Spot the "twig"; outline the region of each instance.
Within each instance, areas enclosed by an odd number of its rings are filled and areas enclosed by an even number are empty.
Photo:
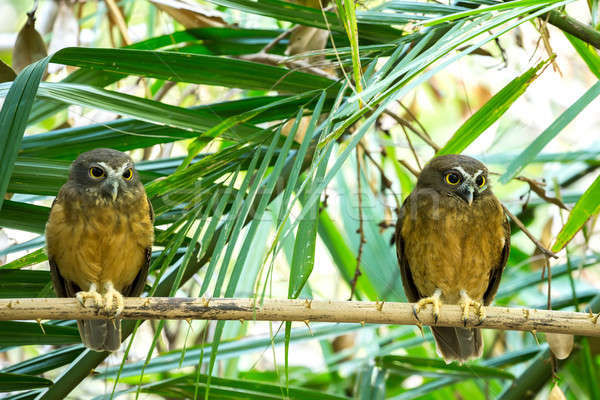
[[[538,249],[541,252],[546,256],[554,258],[559,258],[556,254],[550,250],[544,247],[542,243],[537,240],[528,230],[525,226],[516,216],[512,214],[504,204],[501,204],[505,212],[511,219],[535,245]]]
[[[34,17],[39,5],[39,0],[35,0],[32,9],[27,14],[29,18],[33,18]]]
[[[547,309],[550,310],[552,309],[552,298],[551,294],[552,278],[552,272],[550,267],[549,260],[547,255],[544,255],[545,259],[545,269],[547,269],[548,273],[547,288],[548,286],[547,301]]]
[[[417,166],[422,171],[422,167],[419,159],[415,149],[409,136],[404,125],[401,125],[401,127],[406,139],[410,150],[413,155],[414,160],[415,159]]]
[[[384,188],[390,190],[393,196],[396,203],[397,210],[400,210],[401,206],[400,202],[397,197],[395,193],[391,190],[392,188],[392,182],[385,174],[383,169],[379,163],[375,160],[366,147],[361,141],[357,144],[362,148],[364,152],[367,157],[378,170],[380,174]]]
[[[593,46],[597,49],[600,49],[600,33],[591,27],[582,23],[577,20],[566,15],[562,15],[559,11],[553,10],[545,14],[540,16],[540,18],[546,19],[548,23],[552,24],[563,31],[568,33]]]
[[[386,109],[384,112],[387,115],[393,118],[399,124],[404,127],[404,126],[408,128],[427,144],[431,147],[437,152],[441,148],[436,144],[427,136],[413,127],[412,124],[405,119]]]
[[[109,15],[116,25],[120,33],[123,40],[126,45],[130,45],[132,43],[130,38],[128,32],[127,26],[120,9],[114,1],[115,0],[105,0],[105,2],[109,11]]]
[[[320,300],[313,300],[307,308],[305,299],[265,299],[259,303],[252,299],[215,298],[209,300],[196,298],[181,298],[151,297],[149,298],[125,298],[123,311],[119,318],[126,319],[186,319],[265,321],[298,321],[364,323],[414,325],[418,322],[424,325],[435,325],[434,318],[429,308],[419,313],[419,322],[415,318],[413,312],[414,305],[409,303],[348,301]],[[600,324],[594,322],[589,313],[530,309],[519,307],[485,307],[487,317],[480,323],[475,313],[471,313],[466,326],[495,329],[563,333],[590,336],[600,336]],[[85,320],[106,318],[92,308],[85,308],[74,298],[36,298],[32,299],[0,299],[0,320],[65,320],[72,319]],[[459,305],[442,304],[436,326],[463,327],[462,310]]]
[[[431,136],[419,120],[412,112],[409,108],[404,105],[400,100],[397,100],[397,102],[409,116],[412,120],[416,122],[419,127],[420,127],[426,137],[431,140]]]
[[[173,81],[166,81],[156,93],[153,99],[155,101],[161,101],[169,91],[172,88],[176,86],[177,82]]]
[[[416,177],[418,178],[420,173],[413,168],[404,160],[401,159],[397,161],[404,166],[410,172]]]
[[[272,50],[274,46],[276,46],[279,42],[292,33],[296,30],[303,25],[297,25],[285,31],[279,35],[275,38],[259,51],[259,55],[261,53],[265,54]]]
[[[567,207],[559,198],[553,197],[547,195],[544,188],[542,186],[545,184],[523,176],[519,176],[513,179],[516,179],[528,183],[530,190],[537,194],[539,197],[548,202],[554,204],[563,209],[569,211]]]
[[[351,292],[349,300],[353,300],[352,299],[354,295],[358,278],[362,274],[360,270],[360,265],[363,253],[364,245],[366,242],[363,226],[362,200],[361,185],[361,177],[360,156],[357,148],[355,151],[356,157],[356,168],[358,191],[358,205],[359,223],[359,227],[356,232],[359,234],[359,244],[358,253],[356,261],[356,265],[354,274],[353,278],[351,282]]]
[[[268,54],[259,52],[259,53],[244,55],[237,57],[239,59],[275,66],[284,65],[292,70],[303,70],[309,73],[330,79],[337,79],[337,77],[319,68],[317,68],[310,64],[301,60],[289,60],[287,57],[274,54]]]

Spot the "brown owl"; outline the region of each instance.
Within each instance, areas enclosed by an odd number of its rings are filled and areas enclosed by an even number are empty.
[[[416,187],[403,204],[396,228],[396,244],[398,261],[400,266],[404,290],[409,301],[415,302],[415,316],[428,304],[432,305],[434,317],[437,321],[440,303],[458,304],[462,307],[465,324],[472,306],[482,321],[485,317],[484,305],[489,305],[495,296],[510,249],[510,232],[509,225],[501,204],[492,192],[488,179],[488,171],[484,164],[473,158],[462,155],[444,155],[432,159],[421,172]],[[457,360],[461,362],[481,356],[483,349],[481,330],[474,328],[458,328],[433,326],[432,330],[440,355],[447,361]]]
[[[153,239],[153,216],[152,207],[130,157],[124,153],[110,149],[96,149],[80,155],[71,165],[69,179],[61,188],[52,206],[46,229],[47,250],[54,289],[59,297],[76,297],[84,306],[93,307],[108,317],[104,320],[77,321],[82,341],[86,347],[98,351],[113,351],[119,349],[121,342],[121,324],[117,318],[123,308],[123,296],[139,296],[143,290],[147,276]]]

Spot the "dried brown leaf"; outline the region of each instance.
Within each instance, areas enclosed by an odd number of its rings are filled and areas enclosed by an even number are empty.
[[[15,77],[16,79],[16,74],[12,68],[6,64],[1,60],[0,61],[0,83],[5,82],[14,81]]]
[[[47,56],[47,51],[46,46],[41,36],[35,28],[35,17],[33,13],[28,13],[28,18],[26,22],[19,32],[17,36],[13,50],[12,63],[13,69],[18,73],[22,71],[26,66],[39,60]]]
[[[574,340],[573,335],[568,334],[546,333],[546,339],[552,352],[556,358],[562,360],[567,358],[571,353],[573,348]]]
[[[227,24],[219,12],[218,12],[204,8],[196,4],[191,4],[181,0],[151,0],[151,2],[159,9],[165,12],[188,29],[204,27],[225,27]]]
[[[516,179],[528,183],[530,190],[537,194],[541,198],[547,202],[554,204],[563,209],[569,211],[566,205],[559,199],[555,197],[548,196],[545,191],[543,187],[545,183],[538,182],[532,179],[523,176],[519,176],[514,179]]]
[[[548,397],[548,400],[566,400],[566,398],[564,394],[556,382],[550,393]]]
[[[290,55],[294,55],[310,51],[323,50],[327,43],[329,32],[325,30],[306,26],[300,26],[292,32],[286,54]]]

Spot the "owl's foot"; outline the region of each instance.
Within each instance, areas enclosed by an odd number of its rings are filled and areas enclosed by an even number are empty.
[[[436,289],[431,297],[422,298],[417,302],[413,308],[413,313],[416,319],[419,321],[418,313],[428,304],[432,304],[432,311],[435,323],[437,323],[440,313],[441,300],[440,299],[442,293],[441,289]]]
[[[88,291],[81,291],[76,293],[76,298],[83,307],[90,308],[98,308],[102,307],[103,301],[102,296],[98,293],[96,285],[92,283]]]
[[[104,287],[105,291],[103,297],[104,302],[103,307],[104,312],[113,317],[116,318],[121,314],[124,308],[124,302],[122,294],[116,290],[111,282],[105,282]]]
[[[478,323],[475,325],[479,325],[486,319],[486,314],[485,309],[482,303],[477,301],[472,300],[464,290],[460,290],[461,299],[459,303],[462,310],[462,318],[464,326],[466,327],[468,321],[469,315],[470,307],[475,307],[478,318]]]

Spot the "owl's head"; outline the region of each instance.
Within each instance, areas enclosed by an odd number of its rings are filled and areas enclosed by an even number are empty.
[[[126,193],[137,192],[140,187],[142,187],[138,174],[135,170],[133,160],[126,154],[116,150],[105,148],[99,148],[80,154],[76,160],[71,164],[69,179],[80,188],[93,195],[99,195],[106,200],[116,201],[118,197]]]
[[[445,194],[463,200],[470,205],[475,201],[484,196],[491,195],[491,188],[488,182],[488,171],[485,165],[479,161],[469,156],[453,154],[434,157],[424,168],[419,176],[417,184],[418,188],[427,188],[435,190],[441,194]]]

